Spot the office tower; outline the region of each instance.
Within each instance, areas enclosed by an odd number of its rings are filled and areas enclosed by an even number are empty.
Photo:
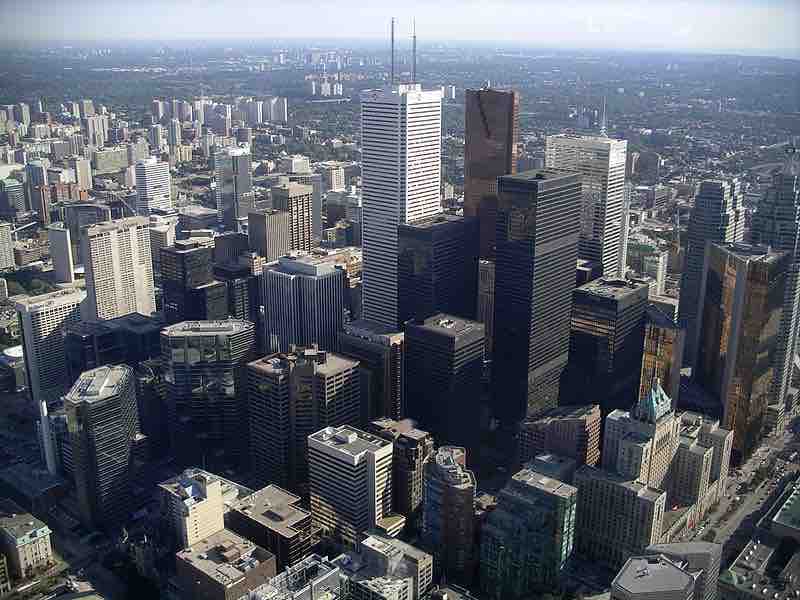
[[[323,192],[336,191],[345,191],[345,183],[346,181],[344,167],[346,163],[328,162],[330,163],[322,163],[318,166],[322,176],[323,188]]]
[[[775,396],[776,383],[788,376],[782,359],[790,349],[788,336],[778,334],[784,309],[785,291],[792,263],[792,255],[772,251],[767,247],[738,244],[708,244],[699,297],[698,327],[694,332],[697,357],[695,380],[720,403],[723,410],[723,427],[734,432],[733,449],[738,458],[744,459],[757,447],[766,427],[770,411],[778,413],[772,418],[782,426],[784,399]]]
[[[32,160],[25,165],[25,173],[28,186],[32,189],[42,186],[48,186],[47,170],[50,166],[50,162],[49,159],[40,159],[38,160]]]
[[[38,570],[46,570],[54,565],[51,538],[51,530],[44,522],[24,510],[10,499],[4,498],[0,500],[0,557],[4,558],[3,565],[15,579],[22,580],[32,577]]]
[[[502,176],[517,173],[517,148],[519,140],[519,107],[520,97],[517,92],[487,89],[473,90],[465,91],[464,201],[464,216],[478,217],[480,224],[480,239],[479,252],[482,259],[494,259],[494,249],[496,230],[497,193],[497,179]]]
[[[252,160],[249,146],[244,145],[237,147],[227,147],[219,149],[214,155],[214,173],[216,205],[219,219],[223,224],[226,230],[238,231],[240,220],[244,219],[253,205]]]
[[[79,104],[80,117],[84,119],[91,116],[95,115],[95,109],[94,105],[93,100],[89,99],[82,99]]]
[[[151,113],[155,121],[161,121],[165,117],[166,113],[166,103],[162,100],[154,99],[151,103]]]
[[[464,448],[448,446],[440,446],[425,466],[422,523],[422,539],[426,547],[434,552],[437,569],[450,580],[469,582],[474,561],[477,557],[474,550],[475,531],[474,507],[476,488],[476,480],[473,472],[466,468],[466,452]]]
[[[89,160],[87,158],[79,156],[76,156],[68,158],[67,163],[70,168],[74,170],[78,189],[83,190],[91,190],[93,186],[91,165]]]
[[[286,97],[275,97],[269,96],[265,98],[264,105],[264,119],[268,121],[287,123],[288,119],[288,105]]]
[[[396,421],[388,418],[383,418],[371,422],[367,427],[367,431],[393,442],[393,488],[394,512],[404,515],[407,523],[411,523],[415,529],[420,521],[424,487],[423,483],[424,466],[434,453],[434,438],[427,432],[416,428],[411,420]]]
[[[477,220],[446,214],[439,214],[398,226],[398,305],[399,323],[405,323],[411,320],[422,320],[441,312],[474,319],[477,294],[478,257],[477,236]]]
[[[628,411],[618,409],[611,412],[606,418],[604,428],[602,456],[602,467],[607,471],[617,473],[652,488],[667,489],[667,479],[679,444],[680,422],[672,409],[671,401],[656,380],[648,397],[640,400]]]
[[[574,487],[527,468],[516,473],[498,495],[497,506],[490,514],[481,531],[480,557],[481,589],[487,597],[497,600],[508,598],[524,598],[538,590],[551,590],[556,588],[562,570],[572,553],[575,528],[576,507],[578,490]]]
[[[321,533],[335,538],[346,546],[353,547],[360,541],[362,533],[382,524],[384,520],[390,513],[392,502],[392,483],[391,478],[393,447],[391,442],[349,426],[327,427],[309,436],[308,445],[310,504],[314,526],[321,528]]]
[[[151,151],[157,154],[161,153],[166,144],[166,135],[165,128],[159,124],[154,124],[149,127],[148,140],[150,144]]]
[[[272,354],[247,364],[248,397],[251,431],[250,455],[254,472],[260,482],[269,482],[306,495],[308,482],[307,438],[322,427],[358,424],[361,401],[358,362],[336,354],[309,348],[294,350],[287,354]]]
[[[166,322],[175,323],[184,320],[214,320],[226,318],[228,309],[227,288],[225,284],[214,279],[212,272],[213,262],[212,257],[213,249],[207,245],[191,240],[177,240],[174,246],[161,249],[161,274],[163,294],[163,309]]]
[[[291,213],[273,209],[263,209],[258,211],[252,210],[248,212],[248,231],[249,247],[270,262],[276,261],[280,257],[288,254],[291,248],[290,232],[291,228]]]
[[[56,283],[69,284],[74,283],[74,266],[70,233],[63,223],[59,222],[51,225],[47,228],[51,259],[53,264],[53,270]]]
[[[681,426],[680,435],[682,440],[696,442],[700,447],[712,449],[713,453],[708,485],[709,495],[705,502],[707,506],[717,503],[726,493],[726,482],[728,477],[733,440],[733,432],[719,426],[719,421],[696,413],[685,411],[680,416]]]
[[[219,477],[198,469],[188,469],[178,475],[159,484],[159,498],[160,510],[165,518],[170,547],[181,549],[189,548],[203,539],[224,529],[225,499],[223,495],[224,482]]]
[[[25,191],[23,185],[15,179],[8,178],[0,181],[0,209],[2,217],[13,221],[17,219],[19,214],[26,211]]]
[[[656,544],[648,547],[645,552],[649,555],[661,555],[673,562],[683,565],[683,569],[694,576],[695,584],[693,600],[716,600],[718,596],[718,582],[723,545],[714,543],[698,541],[694,542]]]
[[[613,409],[632,406],[638,396],[644,343],[645,312],[647,307],[648,287],[645,283],[602,277],[573,290],[573,296],[569,350],[569,367],[565,377],[564,396],[567,403],[586,403],[584,396],[588,390],[592,391],[591,400],[600,404],[605,413]]]
[[[635,481],[631,481],[617,474],[588,466],[581,466],[575,474],[574,484],[578,491],[575,525],[575,552],[587,560],[618,570],[630,556],[641,554],[649,545],[660,542],[666,504],[666,493]]]
[[[64,399],[70,435],[74,465],[73,471],[82,523],[88,528],[98,528],[116,531],[125,523],[133,507],[130,503],[131,487],[131,474],[137,436],[139,432],[135,385],[132,369],[126,365],[101,367],[83,373]]]
[[[263,109],[264,101],[252,100],[247,103],[247,123],[252,126],[258,125],[264,122],[263,113]]]
[[[225,285],[227,289],[227,311],[230,318],[243,319],[256,323],[260,320],[260,313],[259,280],[258,276],[253,275],[250,267],[237,259],[236,261],[228,261],[214,266],[214,274],[217,280]]]
[[[201,540],[189,548],[178,551],[175,555],[175,573],[173,584],[177,589],[179,598],[202,600],[234,600],[249,597],[251,591],[276,575],[275,558],[273,554],[228,530],[224,529]]]
[[[363,283],[363,318],[394,328],[399,325],[398,300],[398,226],[440,212],[441,156],[441,90],[423,91],[419,84],[411,84],[364,92],[361,99],[363,220],[362,231],[364,264]]]
[[[611,586],[611,600],[648,600],[655,597],[661,600],[694,600],[698,598],[695,593],[695,579],[692,573],[684,569],[681,562],[676,562],[663,555],[652,555],[629,558],[613,580]]]
[[[29,104],[23,103],[17,103],[13,108],[13,114],[14,120],[25,125],[29,125],[31,123],[30,108]]]
[[[487,260],[480,260],[478,267],[478,291],[476,313],[476,320],[484,324],[486,336],[486,356],[491,358],[493,350],[494,324],[495,280],[495,262]]]
[[[168,211],[172,209],[171,188],[171,180],[168,163],[161,162],[154,157],[138,161],[135,168],[137,195],[137,212],[141,215],[147,216],[153,211]]]
[[[166,396],[169,403],[173,453],[180,464],[238,465],[247,459],[248,436],[247,425],[247,406],[243,399],[246,386],[245,366],[255,352],[255,328],[251,322],[230,319],[223,321],[187,321],[164,328],[161,333],[162,349],[162,360],[165,365]]]
[[[668,500],[671,506],[700,506],[702,515],[702,504],[708,495],[710,480],[710,473],[713,456],[713,449],[703,446],[696,440],[680,437],[675,455],[670,466],[670,472],[668,480],[661,487],[668,492]]]
[[[84,118],[84,124],[86,131],[86,137],[89,145],[98,148],[102,148],[108,139],[108,116],[96,115]]]
[[[282,211],[289,212],[289,227],[290,249],[310,251],[312,247],[312,216],[313,190],[311,186],[295,183],[289,183],[281,186],[273,187],[271,191],[273,208]]]
[[[4,271],[15,267],[13,247],[13,229],[11,223],[0,222],[0,271]]]
[[[171,150],[177,148],[181,143],[182,133],[180,119],[173,117],[170,121],[168,125],[167,135],[168,145]]]
[[[81,242],[86,274],[87,299],[90,318],[101,320],[111,319],[133,313],[148,315],[156,312],[149,230],[149,220],[145,217],[130,217],[88,227],[84,232]]]
[[[567,134],[546,137],[545,163],[548,168],[563,169],[579,173],[582,177],[583,198],[578,253],[580,258],[594,261],[602,265],[602,275],[611,278],[620,276],[619,270],[624,211],[624,193],[627,141],[611,139],[604,137],[578,136]]]
[[[367,422],[380,417],[398,419],[404,414],[404,333],[396,331],[380,324],[362,320],[345,323],[343,332],[339,332],[339,347],[342,354],[359,360],[362,373],[362,422]]]
[[[599,405],[558,407],[551,409],[537,417],[527,419],[522,423],[519,434],[519,462],[525,463],[544,453],[553,453],[559,456],[572,458],[578,466],[585,464],[596,466],[600,458],[601,414]]]
[[[303,559],[309,554],[312,543],[312,521],[310,512],[300,507],[300,497],[290,493],[276,485],[270,485],[240,499],[231,505],[226,517],[228,528],[273,553],[276,559],[276,567],[279,572]]]
[[[498,204],[496,245],[493,362],[493,386],[495,414],[505,426],[515,427],[526,415],[534,416],[558,405],[560,378],[568,358],[570,318],[579,226],[580,176],[541,169],[501,178],[498,182]]]
[[[427,430],[441,443],[458,443],[470,447],[477,443],[479,424],[478,418],[480,398],[484,343],[484,329],[482,324],[439,312],[421,322],[408,323],[405,332],[405,350],[406,414]]]
[[[680,288],[679,321],[688,333],[697,331],[700,324],[700,301],[706,247],[706,243],[735,243],[743,240],[744,218],[741,206],[740,183],[736,178],[729,180],[708,180],[701,182],[695,195],[694,204],[689,222],[686,255]],[[695,367],[698,351],[695,336],[689,335],[685,345],[683,366]]]
[[[49,186],[35,186],[30,189],[31,208],[36,212],[38,223],[45,227],[50,224],[51,192]]]
[[[262,296],[265,309],[264,322],[267,347],[273,352],[287,352],[292,345],[305,346],[316,344],[323,350],[336,350],[338,346],[337,334],[342,330],[344,317],[346,272],[338,266],[334,257],[323,257],[304,254],[297,256],[282,256],[276,264],[266,266],[261,276]]]
[[[655,306],[651,304],[645,310],[644,343],[644,350],[642,358],[639,391],[639,398],[643,398],[649,394],[653,381],[658,380],[666,393],[671,398],[673,410],[677,407],[680,388],[680,374],[686,331]]]
[[[178,217],[172,216],[150,215],[150,237],[151,255],[154,275],[160,273],[160,265],[161,249],[173,246],[176,240],[176,228],[178,221]]]

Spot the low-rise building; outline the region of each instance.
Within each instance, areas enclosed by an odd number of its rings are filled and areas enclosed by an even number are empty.
[[[0,554],[5,555],[8,563],[8,569],[13,579],[21,579],[31,576],[35,571],[49,567],[53,564],[53,555],[50,537],[52,531],[44,522],[26,512],[12,501],[7,499],[0,499]]]

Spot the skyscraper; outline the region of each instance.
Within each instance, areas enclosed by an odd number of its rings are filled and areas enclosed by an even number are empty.
[[[131,217],[88,227],[84,231],[82,240],[85,265],[88,308],[91,319],[106,320],[134,313],[149,315],[156,311],[148,219],[144,217]]]
[[[699,326],[699,303],[706,245],[708,242],[717,243],[733,243],[742,241],[744,229],[744,217],[741,211],[740,185],[737,179],[729,180],[708,180],[701,182],[695,195],[694,204],[689,223],[686,256],[680,288],[679,321],[685,328],[687,332],[696,332]],[[683,364],[689,367],[695,367],[697,349],[695,336],[689,335],[685,346]]]
[[[273,352],[287,352],[292,345],[305,346],[316,344],[323,350],[336,350],[338,346],[338,334],[342,329],[344,319],[346,271],[338,267],[335,259],[302,254],[298,256],[288,256],[280,258],[277,264],[266,267],[261,276],[262,294],[265,310],[264,320],[267,348]]]
[[[310,348],[296,350],[286,354],[273,354],[249,363],[247,367],[249,412],[251,423],[250,454],[255,475],[261,483],[273,483],[287,489],[308,494],[307,437],[322,427],[359,424],[361,401],[358,362],[339,355]]]
[[[229,320],[222,321],[188,321],[166,327],[161,331],[162,359],[165,366],[166,397],[169,404],[173,453],[181,465],[202,463],[221,467],[242,464],[246,459],[248,447],[247,406],[244,400],[246,385],[245,365],[253,358],[255,347],[255,328],[249,321]]]
[[[551,453],[573,459],[578,466],[585,464],[592,466],[598,465],[600,457],[601,413],[599,405],[583,405],[579,406],[564,406],[551,409],[539,416],[524,421],[519,434],[519,461],[525,463],[544,453]]]
[[[137,212],[141,215],[148,216],[153,210],[166,211],[172,209],[171,188],[171,180],[168,163],[160,162],[157,158],[153,157],[138,161],[135,166],[137,199]]]
[[[182,135],[181,124],[179,118],[173,117],[170,121],[168,127],[168,144],[171,151],[180,146]]]
[[[214,155],[214,172],[216,204],[219,219],[227,230],[238,231],[241,220],[246,219],[249,211],[253,206],[252,171],[252,160],[249,146],[244,145],[237,147],[227,147],[219,149]]]
[[[784,399],[775,396],[775,381],[789,376],[782,360],[790,343],[788,336],[780,335],[784,307],[785,291],[792,263],[791,254],[774,252],[767,247],[741,244],[708,244],[706,251],[705,265],[700,284],[698,326],[694,334],[697,353],[694,379],[719,401],[723,409],[723,427],[734,432],[733,451],[741,459],[747,458],[757,446],[767,427],[768,415],[772,411],[773,426],[783,421]]]
[[[651,304],[647,308],[645,314],[644,339],[644,350],[641,363],[641,370],[639,390],[639,398],[645,397],[649,392],[655,379],[659,381],[667,394],[671,398],[673,409],[677,406],[680,389],[680,372],[685,341],[686,331],[655,306]]]
[[[626,167],[627,141],[600,137],[564,135],[547,136],[545,160],[546,167],[573,171],[582,174],[583,199],[580,220],[580,236],[578,254],[580,258],[597,262],[602,265],[602,274],[607,277],[619,276],[619,254],[622,247],[621,240],[623,225],[625,171]]]
[[[519,107],[520,97],[517,92],[487,89],[469,90],[465,91],[464,204],[464,215],[476,217],[480,220],[479,249],[481,259],[494,259],[495,227],[497,204],[497,178],[509,174],[515,174],[517,169],[517,147],[519,140]]]
[[[398,308],[400,324],[412,320],[423,320],[439,312],[451,314],[466,318],[474,318],[477,295],[478,257],[478,241],[477,220],[446,214],[440,214],[398,226]]]
[[[212,257],[213,251],[211,247],[191,240],[180,240],[172,247],[161,248],[161,273],[164,303],[164,317],[169,324],[187,320],[207,320],[226,319],[228,312],[227,288],[225,284],[214,279],[212,271],[213,263]]]
[[[385,517],[389,516],[392,504],[392,466],[393,446],[390,441],[349,426],[328,427],[308,437],[308,452],[311,511],[314,525],[320,528],[323,535],[330,535],[348,547],[356,547],[363,533],[383,523]]]
[[[273,209],[251,210],[248,214],[248,229],[249,247],[270,262],[276,261],[280,257],[288,254],[291,248],[290,228],[291,218],[291,213]]]
[[[90,161],[87,158],[78,156],[68,158],[68,166],[75,171],[76,182],[79,190],[91,190],[93,186],[92,173]]]
[[[491,357],[493,350],[494,324],[495,286],[495,265],[494,261],[486,260],[480,260],[478,268],[478,290],[476,314],[476,320],[484,324],[485,328],[486,350],[487,357]]]
[[[440,212],[441,156],[441,90],[425,91],[417,83],[364,92],[361,99],[363,220],[362,229],[364,270],[363,275],[363,318],[395,328],[399,324],[398,301],[398,226]]]
[[[479,427],[479,413],[484,341],[484,329],[482,324],[443,313],[439,313],[422,321],[407,324],[405,334],[406,360],[405,364],[406,400],[405,414],[414,419],[440,442],[474,447],[477,442]]]
[[[526,416],[533,416],[557,405],[559,396],[559,379],[568,359],[570,319],[579,228],[581,179],[579,175],[548,170],[538,170],[499,178],[496,249],[493,372],[494,413],[507,426],[515,426]]]
[[[13,247],[12,226],[10,223],[4,222],[0,222],[0,271],[3,271],[14,268],[15,264]]]
[[[134,377],[130,367],[122,365],[111,367],[105,366],[83,373],[65,398],[68,428],[72,446],[73,468],[81,519],[86,527],[116,530],[125,523],[133,507],[130,502],[133,457],[139,429]]]
[[[271,189],[273,208],[289,213],[289,238],[291,250],[297,250],[310,251],[312,247],[312,218],[313,190],[312,186],[296,183],[290,183]]]

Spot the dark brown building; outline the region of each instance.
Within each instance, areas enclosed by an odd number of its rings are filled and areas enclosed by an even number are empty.
[[[465,127],[465,164],[464,215],[480,217],[480,258],[494,259],[495,226],[497,201],[497,177],[516,173],[517,145],[519,134],[519,92],[482,89],[478,90],[466,90]]]
[[[543,453],[552,453],[575,460],[578,466],[585,464],[596,467],[600,458],[601,414],[599,405],[582,405],[557,407],[537,417],[524,421],[520,429],[519,438],[519,461],[524,463]]]

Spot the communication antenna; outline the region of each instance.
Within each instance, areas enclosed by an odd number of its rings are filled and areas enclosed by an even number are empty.
[[[391,44],[391,72],[390,81],[393,86],[395,82],[395,19],[396,18],[392,17],[391,22],[391,32],[390,36]]]
[[[412,19],[412,77],[411,82],[416,84],[416,75],[417,55],[416,57],[417,49],[417,41],[415,25],[415,19]]]
[[[607,133],[606,110],[606,97],[604,94],[603,99],[603,104],[600,125],[600,137],[607,137]]]

